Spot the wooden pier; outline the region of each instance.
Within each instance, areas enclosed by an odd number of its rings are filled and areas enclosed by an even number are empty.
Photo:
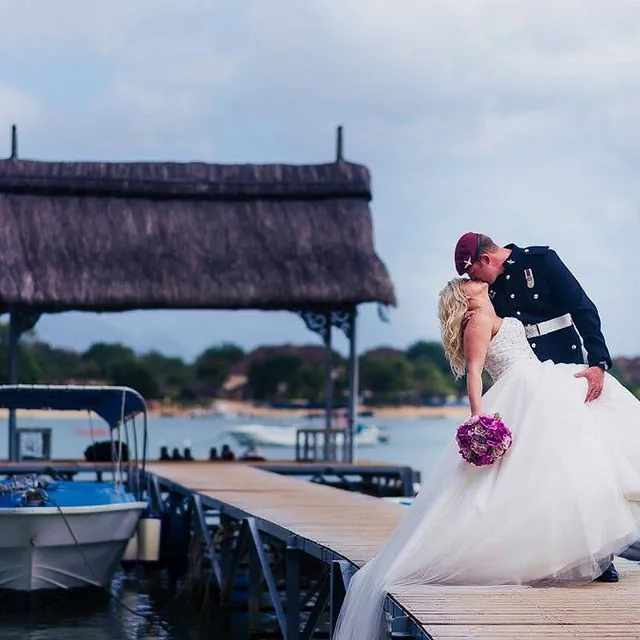
[[[353,463],[329,461],[299,462],[287,460],[240,461],[236,464],[274,472],[281,475],[308,479],[312,482],[363,493],[368,493],[381,497],[400,497],[413,495],[416,484],[420,482],[420,473],[407,466],[374,461],[362,460]],[[109,475],[113,468],[113,464],[109,462],[91,462],[69,459],[57,459],[48,461],[22,461],[18,462],[0,461],[0,475],[34,473],[42,473],[47,467],[55,469],[56,473],[71,480],[79,475],[97,476],[99,480]],[[185,465],[195,473],[200,469],[207,469],[214,465],[228,465],[226,461],[216,461],[194,460],[189,462],[177,461],[168,461],[162,464],[175,465]]]
[[[242,558],[248,555],[250,579],[248,606],[250,615],[258,615],[265,593],[277,618],[280,635],[289,640],[315,637],[323,611],[328,608],[330,633],[351,574],[373,556],[401,519],[404,507],[368,496],[287,477],[242,464],[200,464],[169,462],[150,464],[150,486],[155,487],[156,500],[166,505],[178,495],[193,522],[200,523],[203,543],[208,550],[212,574],[219,585],[223,600],[230,598],[234,573]],[[640,565],[617,559],[622,579],[617,585],[596,583],[577,588],[495,589],[483,592],[473,588],[411,587],[390,593],[385,606],[391,616],[393,637],[428,639],[492,638],[511,639],[640,638]],[[219,513],[223,529],[235,530],[235,551],[224,543],[218,554],[207,541],[206,510]],[[303,557],[313,558],[322,568],[304,598],[300,579]],[[277,576],[263,549],[268,540],[282,543],[285,569]]]

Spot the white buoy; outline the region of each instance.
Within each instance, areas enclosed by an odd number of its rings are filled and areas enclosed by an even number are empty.
[[[134,562],[138,560],[139,550],[139,540],[138,531],[136,530],[129,540],[122,559],[123,562]]]
[[[137,557],[140,562],[156,562],[159,560],[160,552],[161,523],[160,518],[141,518],[138,527],[138,542]]]

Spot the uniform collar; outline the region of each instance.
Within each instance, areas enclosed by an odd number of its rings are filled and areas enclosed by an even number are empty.
[[[521,248],[514,244],[507,244],[504,248],[510,249],[511,253],[507,259],[503,264],[504,270],[504,274],[508,272],[517,264],[519,260],[522,256],[524,252]]]

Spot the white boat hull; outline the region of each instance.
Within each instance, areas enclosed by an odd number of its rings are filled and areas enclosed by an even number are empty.
[[[225,430],[226,433],[234,437],[241,444],[247,446],[255,445],[269,447],[296,447],[297,426],[272,426],[256,424],[250,425],[239,425]],[[380,429],[374,425],[366,427],[356,434],[355,443],[359,446],[373,446],[382,442]],[[323,436],[318,434],[317,439],[319,446],[323,440]]]
[[[87,587],[104,587],[108,586],[120,562],[128,542],[135,530],[141,515],[147,506],[143,501],[90,507],[31,507],[0,509],[0,589],[25,592],[47,589],[69,589]]]

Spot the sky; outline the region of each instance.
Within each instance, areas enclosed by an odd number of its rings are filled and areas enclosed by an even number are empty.
[[[640,355],[636,318],[640,312],[637,271],[640,223],[640,2],[633,0],[309,0],[116,0],[101,3],[75,0],[52,2],[0,0],[0,156],[4,139],[8,156],[11,123],[18,123],[20,157],[47,160],[262,162],[313,163],[333,160],[336,124],[345,126],[345,158],[367,165],[372,172],[375,248],[389,270],[400,303],[382,323],[374,304],[361,308],[358,350],[384,345],[403,348],[417,339],[437,339],[436,294],[454,274],[452,255],[457,237],[469,230],[487,233],[500,243],[553,246],[598,306],[608,346],[614,355]],[[154,349],[191,360],[209,345],[228,340],[249,349],[261,344],[320,342],[293,313],[147,311],[118,314],[65,314],[43,317],[37,327],[38,336],[56,345],[84,350],[94,341],[120,341],[140,351]]]

